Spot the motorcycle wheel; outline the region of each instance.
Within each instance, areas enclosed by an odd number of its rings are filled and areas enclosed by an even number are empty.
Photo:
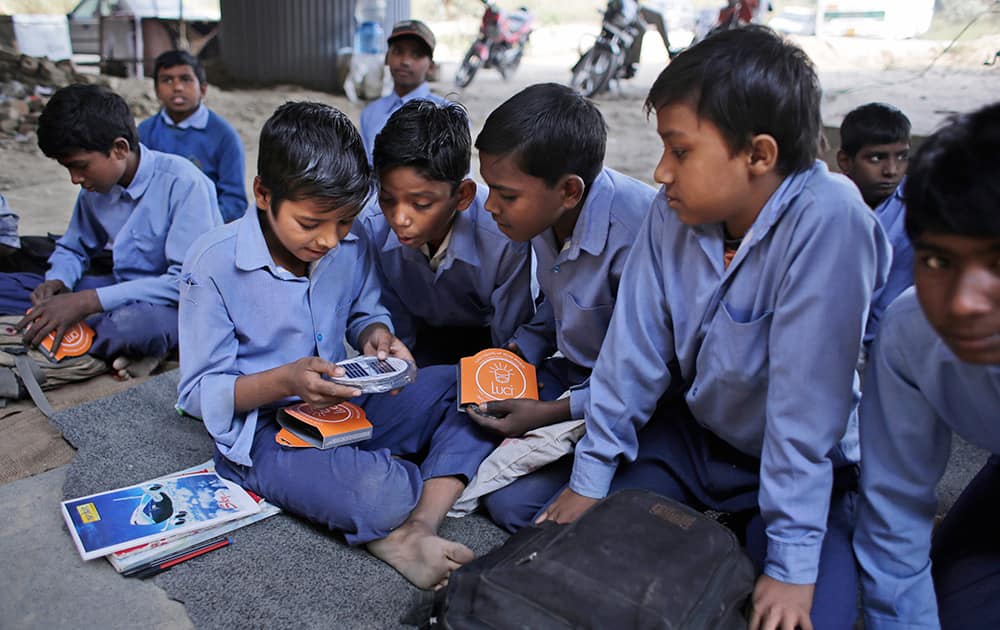
[[[614,56],[608,48],[601,46],[595,46],[588,50],[574,68],[570,83],[570,87],[586,97],[591,97],[604,91],[607,87],[612,75],[614,66]]]
[[[482,60],[476,50],[475,45],[469,49],[455,76],[455,85],[459,88],[466,88],[471,82],[482,63]]]

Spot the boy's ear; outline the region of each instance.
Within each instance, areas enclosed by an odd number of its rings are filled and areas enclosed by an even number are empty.
[[[766,174],[775,170],[779,155],[779,149],[778,144],[774,137],[769,134],[759,134],[754,136],[751,140],[749,151],[749,168],[752,175],[758,176]]]
[[[125,160],[132,148],[128,140],[123,137],[117,137],[113,142],[109,155],[118,160]]]
[[[272,197],[269,189],[264,186],[261,181],[259,176],[255,176],[253,182],[252,188],[256,204],[259,209],[270,212],[271,199]]]
[[[851,158],[842,148],[837,151],[836,159],[838,167],[841,173],[846,173],[850,170]]]
[[[208,87],[208,83],[206,82],[202,82],[199,87],[200,95],[201,98],[203,99],[206,95]]]
[[[586,186],[581,177],[574,175],[564,175],[556,185],[563,197],[563,206],[566,208],[574,208],[581,202],[585,194]]]
[[[458,185],[457,192],[458,200],[454,210],[461,211],[466,211],[475,198],[477,190],[477,185],[473,180],[466,178]]]

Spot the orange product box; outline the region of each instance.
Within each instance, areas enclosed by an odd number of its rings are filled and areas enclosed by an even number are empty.
[[[460,409],[472,404],[479,405],[488,401],[523,398],[538,400],[537,377],[535,367],[507,349],[491,348],[481,351],[473,356],[462,358],[458,366],[458,404]]]
[[[275,441],[279,444],[290,447],[310,447],[324,449],[364,440],[371,437],[373,427],[362,408],[348,402],[321,408],[315,408],[304,402],[282,408],[277,415],[277,419],[282,428],[276,436]]]

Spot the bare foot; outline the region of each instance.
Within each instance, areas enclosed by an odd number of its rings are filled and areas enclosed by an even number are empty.
[[[373,554],[394,568],[416,586],[422,589],[436,589],[447,583],[447,579],[451,572],[475,558],[472,550],[460,543],[447,540],[436,535],[431,528],[416,522],[408,522],[382,539],[368,543],[367,547]]]
[[[118,376],[123,379],[135,378],[139,378],[147,376],[160,365],[162,359],[158,357],[143,357],[136,359],[130,359],[121,355],[115,359],[112,364],[112,368],[116,371]]]

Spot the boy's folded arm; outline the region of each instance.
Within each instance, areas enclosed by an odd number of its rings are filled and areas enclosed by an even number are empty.
[[[865,379],[865,393],[861,405],[861,438],[862,458],[861,493],[854,544],[855,553],[861,568],[862,602],[867,628],[936,627],[937,609],[930,570],[929,545],[937,503],[935,488],[945,469],[950,452],[951,432],[913,383],[912,373],[920,364],[906,358],[906,339],[898,334],[900,321],[893,316],[899,309],[890,309],[874,346]]]
[[[885,237],[865,211],[848,207],[842,214],[816,213],[808,224],[804,222],[795,229],[806,231],[785,255],[788,261],[775,300],[768,345],[768,385],[761,463],[759,503],[769,539],[765,572],[776,580],[796,584],[808,584],[816,581],[820,550],[826,530],[833,477],[831,456],[846,432],[853,407],[853,381],[873,289],[884,281],[889,261],[883,257]],[[809,352],[802,352],[802,343],[809,343]]]
[[[220,144],[219,175],[218,187],[219,191],[218,200],[220,210],[224,217],[235,219],[243,215],[247,208],[248,203],[245,185],[245,165],[243,145],[238,136],[234,134],[225,136]]]
[[[109,311],[133,300],[145,302],[153,304],[174,305],[178,303],[178,273],[181,265],[177,265],[161,275],[137,278],[102,287],[96,289],[99,300],[104,311]]]
[[[585,408],[586,432],[577,445],[569,487],[578,494],[592,498],[603,498],[608,492],[619,461],[635,461],[638,449],[638,433],[655,412],[659,400],[670,384],[669,364],[675,357],[672,324],[664,286],[662,245],[665,241],[663,215],[654,208],[646,216],[623,272],[613,314],[596,363],[589,379],[589,401]]]

